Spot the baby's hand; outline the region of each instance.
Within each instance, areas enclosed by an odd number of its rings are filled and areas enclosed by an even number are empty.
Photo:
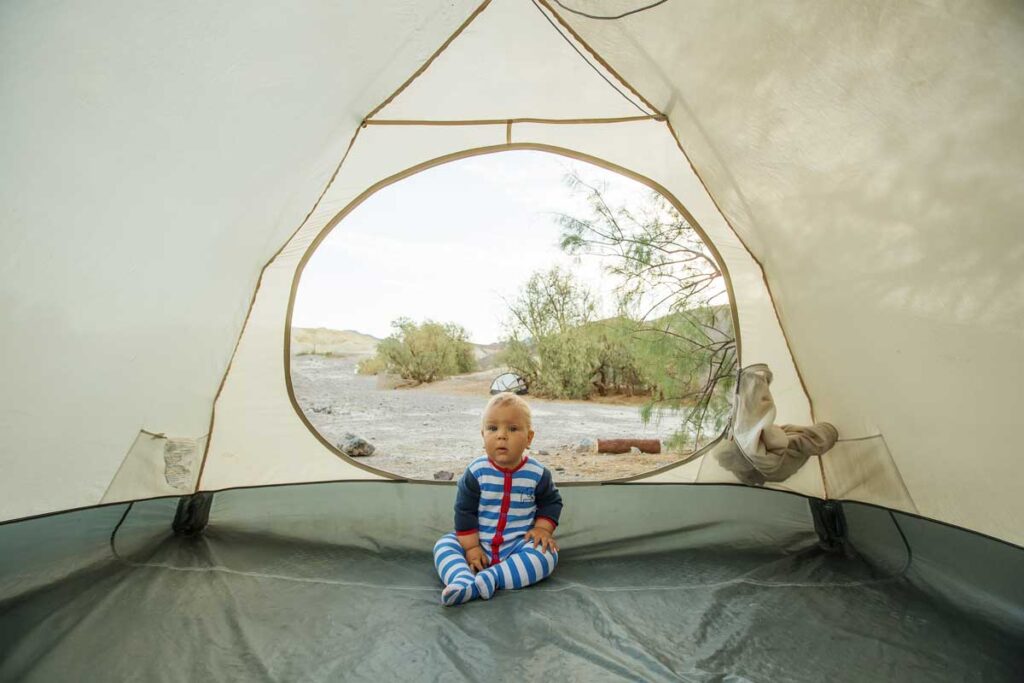
[[[535,548],[539,547],[550,552],[557,552],[559,549],[553,537],[552,531],[542,526],[531,528],[525,535],[526,542],[532,541]]]
[[[470,567],[475,572],[479,572],[488,566],[489,560],[483,549],[479,545],[465,551],[466,560]]]

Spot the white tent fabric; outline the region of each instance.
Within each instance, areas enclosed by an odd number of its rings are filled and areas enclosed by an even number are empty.
[[[407,168],[465,150],[482,149],[497,152],[508,148],[506,126],[370,126],[362,133],[332,187],[313,216],[266,271],[248,324],[217,407],[215,425],[202,486],[211,489],[266,483],[269,472],[272,481],[300,481],[367,476],[323,447],[311,434],[289,401],[284,375],[288,356],[284,350],[291,293],[297,266],[325,225],[347,208],[366,187],[403,173]],[[775,367],[788,368],[788,410],[805,422],[810,414],[756,266],[734,239],[681,156],[663,122],[638,122],[568,126],[576,135],[567,135],[560,125],[526,124],[513,126],[513,140],[525,139],[530,144],[549,144],[557,139],[572,146],[567,149],[601,158],[638,171],[658,172],[658,179],[683,201],[716,243],[735,257],[727,266],[741,282],[757,284],[750,296],[745,289],[737,294],[741,334],[766,339],[759,352]]]
[[[0,518],[9,519],[99,503],[141,430],[193,438],[208,434],[214,399],[242,327],[262,267],[295,230],[327,182],[360,119],[406,79],[473,10],[471,3],[393,1],[342,5],[327,0],[301,7],[233,2],[172,8],[158,2],[4,3],[0,8],[0,174],[0,209],[3,213],[0,362],[5,388],[0,397],[4,462],[0,486]]]
[[[168,8],[153,2],[0,6],[0,62],[2,261],[0,276],[3,471],[0,520],[107,502],[234,486],[382,477],[338,457],[305,425],[288,394],[286,344],[291,295],[304,258],[323,230],[376,186],[448,157],[529,147],[592,158],[664,188],[704,231],[729,273],[745,363],[768,363],[780,422],[832,421],[844,439],[833,453],[806,467],[783,487],[809,495],[859,500],[909,510],[1018,544],[1024,543],[1024,503],[1013,445],[1024,383],[1024,242],[1021,238],[1024,174],[1024,8],[995,0],[963,4],[668,2],[615,21],[590,20],[544,0],[252,5],[238,2]],[[717,481],[720,474],[698,462],[653,474],[637,483]],[[562,4],[594,14],[618,14],[639,3],[578,0]]]
[[[387,120],[468,120],[522,118],[608,118],[647,115],[653,113],[619,94],[606,80],[612,76],[599,67],[595,70],[579,57],[530,2],[491,2],[418,78],[372,117]]]

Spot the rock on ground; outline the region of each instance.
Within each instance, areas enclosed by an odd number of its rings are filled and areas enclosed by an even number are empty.
[[[351,433],[345,433],[342,439],[337,446],[342,452],[351,457],[364,457],[372,455],[375,451],[375,447],[367,441],[356,435]]]

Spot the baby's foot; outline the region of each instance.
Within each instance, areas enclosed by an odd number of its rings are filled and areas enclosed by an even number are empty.
[[[442,603],[447,606],[451,606],[464,603],[477,598],[486,600],[492,597],[496,587],[496,579],[492,573],[485,571],[479,573],[471,580],[465,579],[461,581],[451,583],[442,590]]]
[[[477,574],[474,578],[474,584],[477,593],[477,597],[486,600],[490,599],[493,595],[497,587],[497,581],[496,574],[488,569],[485,569]]]
[[[441,599],[443,604],[447,606],[451,606],[464,603],[477,597],[475,583],[471,580],[462,580],[464,581],[454,582],[445,587],[442,591]]]

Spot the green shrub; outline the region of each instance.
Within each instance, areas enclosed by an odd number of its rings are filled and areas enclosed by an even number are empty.
[[[417,382],[429,383],[452,375],[475,371],[476,361],[465,329],[455,323],[440,323],[428,320],[419,325],[407,318],[401,318],[391,323],[395,331],[378,345],[376,357],[365,362],[368,375],[370,369],[383,370]]]
[[[591,320],[595,309],[590,294],[568,273],[555,269],[532,276],[516,300],[510,303],[509,337],[500,361],[526,380],[532,395],[549,398],[586,399],[596,395],[627,395],[648,397],[640,413],[645,422],[666,415],[681,415],[683,423],[667,445],[677,450],[702,445],[706,436],[719,434],[727,422],[735,362],[735,343],[732,331],[730,309],[726,306],[703,306],[677,311],[656,320],[636,320],[626,315],[599,321]]]

